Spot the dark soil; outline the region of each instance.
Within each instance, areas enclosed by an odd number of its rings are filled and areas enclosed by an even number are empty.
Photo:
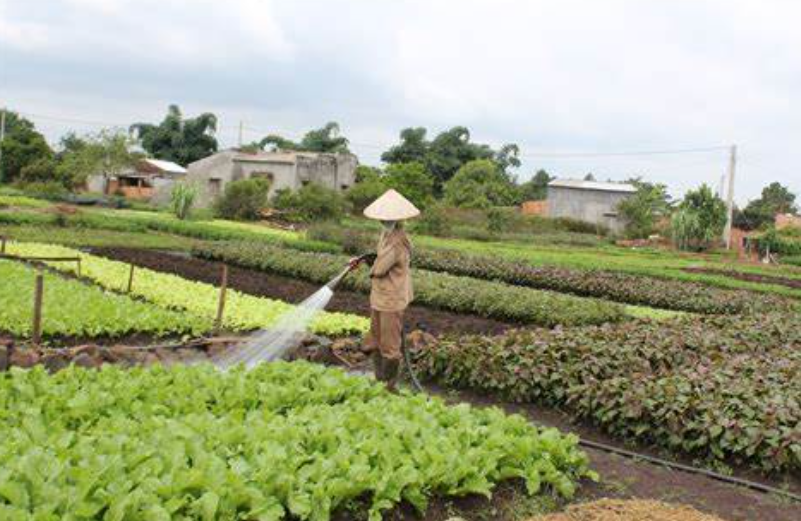
[[[184,278],[219,285],[222,270],[219,263],[179,254],[150,250],[123,248],[99,248],[91,250],[94,254],[163,272],[179,275]],[[412,305],[405,311],[405,322],[408,329],[422,329],[435,334],[498,334],[516,325],[473,315],[464,315],[420,306]],[[244,268],[229,266],[228,285],[232,288],[249,294],[283,300],[292,303],[299,303],[319,289],[319,287],[304,281]],[[369,316],[369,301],[367,296],[361,293],[338,290],[326,310]]]
[[[801,289],[801,280],[785,277],[769,275],[765,275],[728,270],[720,269],[696,267],[685,267],[684,271],[695,273],[700,273],[720,275],[740,280],[766,284],[775,284],[797,289]]]

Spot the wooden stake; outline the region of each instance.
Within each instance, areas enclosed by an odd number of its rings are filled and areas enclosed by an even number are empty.
[[[132,289],[133,280],[134,276],[134,271],[135,267],[133,263],[131,263],[130,266],[129,276],[127,286],[127,292],[130,293]]]
[[[228,279],[228,268],[227,264],[222,264],[222,271],[220,289],[220,295],[219,297],[217,314],[214,326],[215,334],[218,334],[221,329],[225,305]]]
[[[80,257],[78,257],[76,263],[77,261],[77,276],[80,277],[81,277],[82,273],[82,262]]]
[[[6,250],[6,238],[4,237],[0,237],[0,254],[5,254]]]
[[[32,341],[34,345],[39,345],[41,342],[41,329],[42,313],[43,291],[43,275],[41,271],[36,273],[35,283],[35,287],[33,313],[33,320],[32,329],[33,336]]]

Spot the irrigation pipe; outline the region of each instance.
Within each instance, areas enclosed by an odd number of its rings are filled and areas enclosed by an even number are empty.
[[[579,445],[590,448],[634,459],[640,459],[651,463],[686,472],[705,476],[720,481],[745,487],[754,490],[765,493],[780,495],[801,503],[801,495],[760,483],[740,478],[729,476],[712,471],[651,456],[620,448],[602,443],[579,438]]]

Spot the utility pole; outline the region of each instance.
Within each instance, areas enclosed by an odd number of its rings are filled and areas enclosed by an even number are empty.
[[[241,149],[243,145],[243,122],[241,119],[239,123],[238,140],[238,147]]]
[[[727,214],[727,221],[724,233],[724,241],[725,239],[727,249],[731,249],[732,245],[732,231],[733,221],[734,199],[734,188],[736,161],[737,146],[733,144],[730,149],[729,167],[728,176]]]
[[[3,106],[0,110],[0,183],[4,182],[4,177],[3,173],[4,171],[4,165],[2,159],[2,144],[4,140],[5,135],[6,115],[6,111]]]

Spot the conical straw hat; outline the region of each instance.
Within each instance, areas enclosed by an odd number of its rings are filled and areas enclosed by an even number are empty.
[[[394,189],[390,189],[368,206],[364,211],[365,216],[372,219],[386,221],[396,221],[408,219],[418,216],[420,212],[414,205]]]

